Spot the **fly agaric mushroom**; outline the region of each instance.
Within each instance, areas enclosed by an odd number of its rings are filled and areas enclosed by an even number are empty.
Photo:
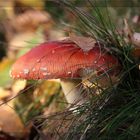
[[[80,84],[82,77],[96,71],[98,76],[99,75],[104,73],[108,73],[108,75],[117,75],[120,69],[120,64],[118,60],[115,56],[113,56],[106,51],[102,49],[100,45],[96,44],[93,48],[86,52],[73,42],[71,41],[66,40],[64,41],[55,41],[51,42],[43,43],[34,48],[24,55],[19,58],[15,63],[12,68],[10,74],[12,78],[17,79],[34,79],[32,80],[41,79],[56,79],[60,78],[61,84],[68,103],[73,104],[77,102],[79,102],[77,104],[81,105],[86,99],[82,96],[80,90],[80,86],[83,84]]]

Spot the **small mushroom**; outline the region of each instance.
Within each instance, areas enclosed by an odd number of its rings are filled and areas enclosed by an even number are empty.
[[[109,75],[117,75],[120,70],[120,64],[117,58],[109,53],[103,49],[100,45],[96,44],[93,48],[86,52],[78,46],[78,45],[71,41],[66,41],[61,40],[63,41],[55,41],[51,42],[43,43],[32,49],[27,53],[19,58],[15,63],[12,68],[10,74],[12,78],[17,79],[35,79],[33,80],[42,79],[60,79],[63,91],[69,104],[76,104],[81,105],[87,99],[82,95],[80,86],[81,87],[83,86],[81,82],[83,77],[84,76],[88,75],[96,71],[97,75],[102,75],[100,74],[106,73]]]

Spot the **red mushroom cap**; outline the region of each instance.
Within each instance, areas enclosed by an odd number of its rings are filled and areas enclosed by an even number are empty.
[[[87,69],[100,71],[98,72],[104,72],[110,69],[113,69],[113,73],[119,72],[118,71],[119,68],[120,70],[120,64],[117,58],[116,57],[109,54],[104,50],[105,51],[102,51],[100,46],[97,45],[87,52],[85,52],[74,43],[69,41],[55,41],[53,42],[43,43],[32,49],[27,53],[19,58],[15,63],[12,68],[10,74],[12,78],[19,79],[45,79],[66,78],[80,78],[80,70]]]

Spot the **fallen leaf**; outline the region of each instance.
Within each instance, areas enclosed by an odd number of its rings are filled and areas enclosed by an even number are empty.
[[[21,14],[14,17],[12,17],[11,22],[14,28],[19,32],[24,32],[35,31],[40,25],[45,24],[49,24],[47,23],[52,22],[51,16],[46,12],[44,11],[33,10],[29,10]]]
[[[70,40],[77,44],[84,52],[85,50],[85,52],[90,50],[95,46],[96,40],[90,37],[86,37],[74,35],[75,34],[70,34],[69,39]]]
[[[60,94],[58,91],[59,91],[60,87],[60,83],[55,81],[43,81],[36,89],[33,94],[34,95],[34,99],[36,99],[40,97],[43,97],[39,99],[41,100],[39,101],[43,104],[45,104],[45,103],[47,100],[48,99],[52,96],[56,94],[58,92],[58,94]]]
[[[39,10],[44,8],[44,0],[17,0],[15,1],[21,3],[21,4],[24,8],[26,6],[27,7],[31,7],[36,9],[40,9]]]
[[[13,96],[17,95],[20,91],[24,89],[27,83],[27,81],[25,80],[16,80],[12,86],[12,91],[14,95]]]
[[[133,47],[132,54],[133,56],[139,58],[140,58],[140,47],[135,47],[134,49]]]
[[[39,34],[39,32],[33,33],[21,33],[14,36],[9,43],[9,47],[8,56],[9,58],[14,59],[17,57],[21,56],[22,55],[28,51],[36,45],[44,41],[43,36],[41,33],[41,30]]]
[[[2,100],[10,96],[11,94],[11,92],[10,91],[5,89],[1,87],[0,88],[0,100]]]
[[[0,107],[0,130],[13,136],[23,137],[21,136],[25,135],[26,131],[21,121],[15,111],[11,108],[6,105],[4,105]]]
[[[9,75],[9,71],[11,67],[13,61],[9,59],[6,58],[4,59],[3,60],[0,64],[0,86],[4,86],[9,83],[11,79]]]

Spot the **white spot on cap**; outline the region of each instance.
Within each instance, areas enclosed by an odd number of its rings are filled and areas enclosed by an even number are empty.
[[[36,69],[34,68],[32,69],[33,73]]]
[[[50,75],[52,73],[43,72],[42,74],[45,76]]]
[[[97,62],[98,61],[94,61],[95,65]]]
[[[24,69],[23,72],[24,74],[28,74],[29,73],[29,69]]]
[[[47,71],[47,68],[45,67],[41,67],[40,70],[43,71]]]
[[[17,75],[17,78],[21,77],[19,76],[21,75]]]
[[[69,71],[68,74],[71,74],[73,72]]]
[[[37,59],[38,64],[41,60],[42,59]]]
[[[56,53],[55,52],[55,50],[52,50],[52,54]]]

